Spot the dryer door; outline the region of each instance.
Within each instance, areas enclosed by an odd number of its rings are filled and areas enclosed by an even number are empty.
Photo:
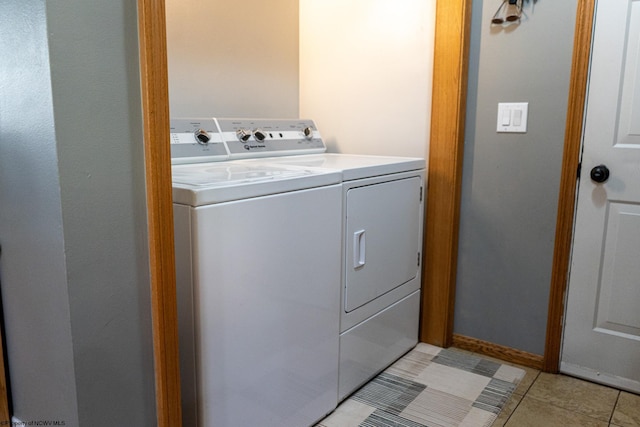
[[[346,272],[344,305],[346,313],[354,310],[416,277],[418,273],[419,263],[421,188],[421,180],[418,176],[348,189],[346,196],[346,217],[345,268]]]

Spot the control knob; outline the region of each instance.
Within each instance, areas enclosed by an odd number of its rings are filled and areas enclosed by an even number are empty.
[[[311,140],[313,137],[313,130],[312,128],[308,126],[303,129],[303,133],[305,137],[307,140]]]
[[[252,133],[245,129],[238,129],[236,132],[236,134],[239,140],[243,142],[245,142],[250,138],[251,134]]]
[[[266,139],[267,135],[260,129],[255,129],[253,132],[254,138],[258,141],[263,141]]]
[[[208,144],[211,139],[209,133],[205,130],[201,128],[199,128],[194,132],[194,136],[198,144],[204,145]]]

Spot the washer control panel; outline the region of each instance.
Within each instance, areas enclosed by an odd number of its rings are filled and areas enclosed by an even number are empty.
[[[191,163],[219,161],[227,160],[229,156],[227,148],[222,138],[215,119],[209,118],[195,119],[172,119],[170,123],[170,143],[172,164]]]
[[[327,149],[313,121],[305,119],[223,119],[217,119],[222,138],[226,145],[231,159],[289,155],[321,153]]]

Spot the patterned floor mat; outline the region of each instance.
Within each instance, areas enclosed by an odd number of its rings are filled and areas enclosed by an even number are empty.
[[[484,359],[480,357],[453,349],[443,349],[420,342],[414,349],[368,383],[346,400],[328,417],[320,422],[316,427],[482,427],[491,425],[525,373],[520,369]]]

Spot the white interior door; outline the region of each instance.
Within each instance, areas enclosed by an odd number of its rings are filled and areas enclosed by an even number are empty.
[[[560,371],[640,393],[640,0],[601,0],[597,2],[591,69],[586,116],[581,178],[579,186],[574,240]],[[597,165],[606,165],[610,172],[608,179],[600,183],[589,174]]]

